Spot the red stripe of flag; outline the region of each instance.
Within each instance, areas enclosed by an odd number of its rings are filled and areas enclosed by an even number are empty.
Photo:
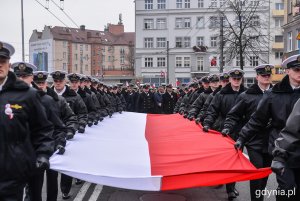
[[[232,139],[223,137],[218,133],[211,134],[203,133],[199,126],[192,122],[182,118],[179,114],[173,115],[148,115],[146,126],[146,138],[148,142],[151,165],[151,172],[152,176],[162,175],[162,190],[168,190],[186,188],[200,186],[208,186],[229,183],[235,181],[251,180],[265,177],[271,173],[270,168],[261,169],[257,170],[241,152],[237,152],[233,147],[234,142]]]

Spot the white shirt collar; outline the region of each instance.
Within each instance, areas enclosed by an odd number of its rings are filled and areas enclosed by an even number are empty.
[[[57,92],[57,91],[54,87],[54,90],[57,94],[58,95],[62,96],[63,94],[66,90],[66,85],[61,92]]]
[[[270,84],[266,89],[262,89],[258,83],[258,86],[263,93],[268,90],[270,89]]]
[[[300,86],[297,87],[291,84],[289,85],[291,86],[293,90],[298,89],[300,89]]]
[[[7,75],[5,79],[3,82],[0,86],[0,91],[2,91],[3,86],[6,84],[8,77]]]

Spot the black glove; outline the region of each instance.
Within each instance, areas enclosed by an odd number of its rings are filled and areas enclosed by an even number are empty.
[[[90,127],[94,124],[93,123],[92,121],[88,121],[87,125],[88,123],[88,127]]]
[[[73,139],[74,135],[72,132],[68,132],[66,135],[66,140],[68,140]]]
[[[278,175],[283,175],[284,171],[285,165],[283,162],[279,161],[273,160],[271,164],[271,167],[272,171]]]
[[[179,111],[179,114],[182,115],[185,113],[183,111]]]
[[[46,157],[42,156],[38,156],[36,160],[36,168],[41,170],[45,170],[49,169],[50,166],[49,161]]]
[[[112,116],[111,112],[109,115],[109,118],[113,117]]]
[[[199,124],[200,122],[200,118],[196,118],[195,121],[196,124]]]
[[[79,126],[78,133],[84,133],[85,131],[85,127],[83,126]]]
[[[188,114],[186,113],[182,116],[185,118],[187,118]]]
[[[99,120],[100,122],[104,120],[104,118],[103,117],[99,117]]]
[[[56,154],[63,155],[65,152],[65,148],[61,145],[57,145],[56,150],[58,150],[58,153]]]
[[[95,120],[94,125],[98,125],[98,121],[96,121]]]
[[[221,133],[223,137],[227,137],[229,135],[230,131],[230,130],[226,128],[222,130]]]
[[[122,111],[120,109],[119,113],[122,114]]]
[[[244,146],[244,142],[243,144],[242,140],[239,139],[235,142],[234,147],[236,150],[242,150]]]
[[[203,130],[204,132],[208,132],[209,130],[209,126],[205,125],[204,127],[203,125]]]

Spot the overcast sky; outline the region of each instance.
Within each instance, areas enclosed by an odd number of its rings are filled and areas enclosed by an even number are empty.
[[[135,27],[134,20],[134,13],[135,13],[133,0],[64,0],[64,11],[79,25],[85,25],[87,29],[103,30],[105,25],[108,23],[117,23],[119,19],[119,13],[122,13],[124,26],[126,31],[134,32]],[[1,0],[0,25],[0,41],[10,42],[15,47],[16,51],[11,60],[13,62],[22,60],[22,49],[21,26],[21,0]],[[34,29],[41,31],[45,25],[56,26],[65,26],[61,22],[54,17],[44,8],[36,2],[36,0],[24,0],[24,12],[25,34],[25,54],[28,55],[29,49],[29,39]],[[60,6],[60,0],[49,0],[49,10],[52,12],[66,24],[70,27],[77,27],[64,14],[64,13],[55,6],[52,2],[53,1]],[[46,5],[46,0],[37,0],[44,5]],[[28,60],[28,56],[24,57]]]

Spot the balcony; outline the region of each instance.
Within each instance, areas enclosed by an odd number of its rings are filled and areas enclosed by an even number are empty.
[[[275,17],[284,17],[284,10],[272,10],[272,16]]]
[[[276,42],[272,44],[272,49],[284,49],[284,43],[282,42]]]

